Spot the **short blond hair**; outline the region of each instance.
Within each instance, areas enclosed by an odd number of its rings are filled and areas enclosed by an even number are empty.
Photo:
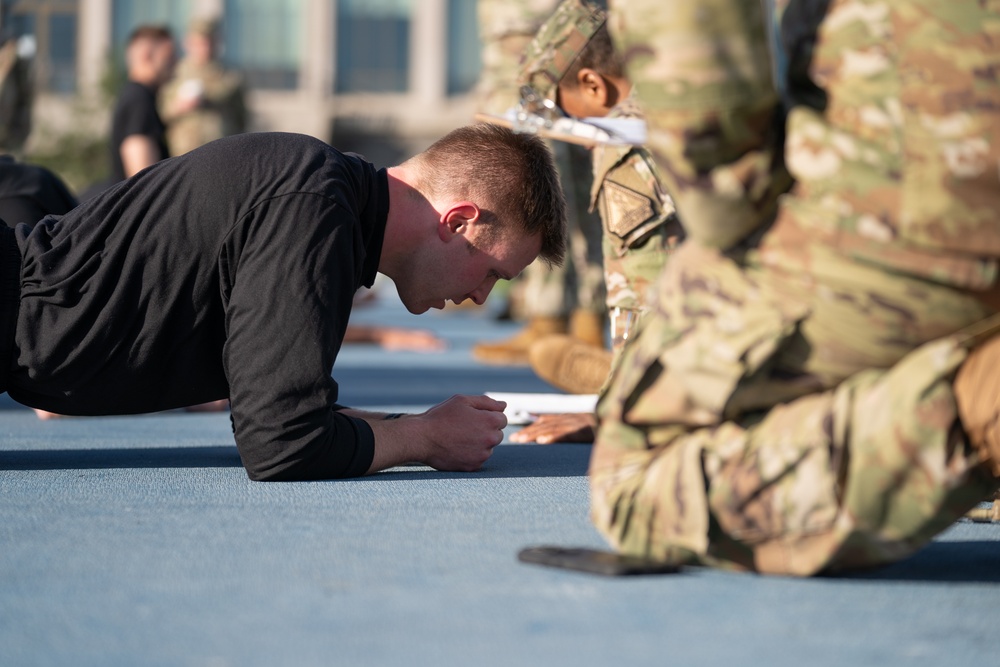
[[[500,236],[500,225],[511,225],[528,236],[540,235],[542,240],[539,257],[550,265],[561,265],[565,254],[567,241],[566,204],[551,152],[541,139],[533,135],[518,133],[495,124],[484,123],[459,128],[447,134],[407,163],[416,166],[417,187],[431,199],[443,198],[468,199],[481,208],[481,219],[492,229],[491,236]]]

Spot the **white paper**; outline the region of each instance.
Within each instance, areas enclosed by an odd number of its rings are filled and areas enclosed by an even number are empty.
[[[508,424],[525,424],[532,423],[539,415],[548,414],[593,413],[596,407],[597,394],[572,395],[568,394],[548,393],[485,392],[487,396],[507,403],[504,413],[508,420]]]

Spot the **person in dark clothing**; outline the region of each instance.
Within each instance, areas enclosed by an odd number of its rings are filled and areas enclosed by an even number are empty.
[[[357,289],[372,285],[378,271],[392,280],[405,307],[414,314],[469,299],[482,304],[498,279],[511,279],[537,256],[557,264],[566,250],[565,206],[550,154],[540,140],[489,124],[457,129],[405,163],[384,170],[302,134],[256,133],[220,139],[180,157],[164,160],[62,216],[45,218],[34,227],[0,228],[0,388],[24,405],[64,415],[130,414],[164,410],[229,398],[236,444],[251,480],[286,480],[356,476],[415,460],[442,470],[478,470],[502,438],[504,404],[484,396],[456,396],[421,414],[394,419],[337,406],[338,387],[331,375]]]
[[[131,31],[125,53],[128,79],[119,94],[113,114],[111,132],[111,182],[119,182],[169,155],[166,142],[166,127],[157,110],[157,92],[172,77],[176,61],[174,42],[170,29],[159,26],[141,26]]]
[[[19,223],[25,223],[32,226],[47,214],[64,214],[76,206],[76,199],[64,182],[50,170],[40,166],[19,162],[9,155],[0,155],[0,219],[12,228]]]

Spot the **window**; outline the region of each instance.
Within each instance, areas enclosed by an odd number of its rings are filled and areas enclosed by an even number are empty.
[[[77,18],[75,14],[55,13],[48,16],[49,24],[48,34],[50,38],[48,52],[49,69],[48,84],[49,89],[58,92],[68,93],[76,90],[76,55],[77,33]]]
[[[482,65],[480,37],[478,31],[477,4],[476,0],[448,0],[448,18],[447,91],[449,95],[468,92],[475,86],[479,78]]]
[[[6,23],[2,28],[20,40],[20,49],[23,56],[31,58],[35,85],[38,90],[60,93],[73,93],[76,89],[76,56],[78,13],[77,0],[6,0],[4,4]]]
[[[112,33],[113,49],[120,61],[123,56],[124,50],[129,34],[139,25],[165,25],[171,30],[178,48],[185,32],[189,19],[189,0],[114,0],[112,10]]]
[[[336,17],[336,92],[405,92],[408,85],[412,0],[338,0]]]
[[[266,89],[291,90],[299,86],[300,52],[302,17],[302,0],[225,0],[225,20],[223,24],[224,60],[244,72],[249,87]]]

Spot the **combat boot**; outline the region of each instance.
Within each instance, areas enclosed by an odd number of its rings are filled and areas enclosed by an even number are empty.
[[[604,348],[606,343],[605,336],[608,328],[604,314],[582,309],[576,309],[570,316],[568,333],[575,339],[599,348]]]
[[[565,335],[552,335],[538,341],[530,348],[530,362],[532,368],[538,376],[550,384],[570,394],[591,394],[599,391],[610,373],[612,358],[612,353],[604,348],[582,342],[571,336]]]
[[[984,507],[976,507],[969,511],[964,517],[968,519],[980,523],[1000,523],[1000,500],[995,499]]]
[[[953,385],[959,416],[971,443],[996,477],[1000,477],[1000,371],[1000,334],[995,336],[974,348],[957,372]]]
[[[499,365],[529,365],[529,348],[537,341],[547,336],[555,334],[564,334],[567,330],[567,319],[563,317],[532,317],[522,330],[512,337],[503,341],[493,342],[481,342],[473,346],[472,352],[474,357],[481,362]]]

